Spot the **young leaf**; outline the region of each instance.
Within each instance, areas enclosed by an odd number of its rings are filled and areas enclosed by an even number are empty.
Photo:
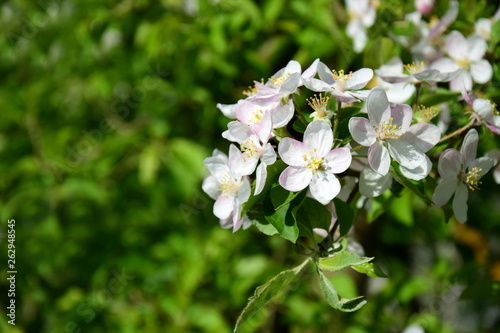
[[[245,324],[265,306],[266,306],[271,299],[277,295],[292,282],[296,280],[298,276],[308,264],[312,260],[309,258],[300,265],[292,269],[284,271],[280,273],[265,284],[256,288],[254,296],[250,297],[247,305],[238,318],[234,331],[236,333],[240,333],[244,331]]]
[[[347,251],[343,251],[338,253],[331,257],[320,258],[318,262],[318,266],[323,270],[331,271],[335,271],[340,270],[346,267],[358,265],[371,261],[374,257],[360,257],[354,253]]]
[[[335,198],[334,203],[338,219],[338,223],[340,223],[339,232],[340,230],[340,236],[343,236],[347,234],[351,228],[353,223],[354,215],[352,208],[344,202],[337,198]]]
[[[359,272],[371,277],[387,278],[388,277],[376,264],[367,262],[362,264],[351,266],[351,268]]]
[[[367,303],[366,299],[362,296],[351,299],[348,299],[340,297],[334,287],[331,283],[326,277],[321,270],[318,270],[320,281],[320,287],[329,305],[338,310],[345,312],[352,312],[357,310]]]

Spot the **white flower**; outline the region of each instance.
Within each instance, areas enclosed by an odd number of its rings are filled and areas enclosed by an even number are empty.
[[[256,183],[254,195],[259,194],[264,187],[267,176],[267,166],[276,162],[276,154],[274,149],[268,141],[271,137],[272,125],[271,117],[269,113],[264,113],[263,117],[259,123],[251,126],[246,125],[238,121],[233,121],[228,124],[228,130],[221,135],[230,141],[237,142],[240,144],[243,155],[243,162],[249,167],[243,171],[245,175],[249,175],[257,169],[256,176]],[[257,166],[259,161],[262,162]]]
[[[495,14],[492,18],[482,18],[478,19],[475,23],[475,33],[479,35],[487,41],[491,40],[491,32],[492,26],[494,23],[500,19],[500,8],[498,8],[496,13]]]
[[[459,70],[458,74],[454,79],[450,81],[450,89],[456,91],[461,91],[465,88],[468,91],[472,90],[472,81],[483,84],[487,82],[491,79],[493,72],[491,65],[487,60],[482,59],[487,49],[487,44],[485,40],[475,33],[466,39],[459,31],[452,31],[449,35],[446,41],[446,52],[451,58],[441,58],[432,63],[431,68],[437,69],[441,72],[454,72]]]
[[[486,154],[486,156],[493,159],[494,161],[494,165],[496,165],[495,169],[494,167],[493,175],[494,179],[497,184],[500,184],[500,149],[495,150],[491,151],[490,152]]]
[[[304,143],[290,138],[285,138],[280,141],[278,148],[279,154],[284,162],[289,165],[281,174],[279,178],[279,182],[282,187],[293,192],[300,191],[304,189],[308,186],[313,197],[321,203],[327,205],[340,191],[340,183],[334,174],[343,173],[349,166],[352,159],[350,152],[348,148],[339,148],[331,150],[333,143],[333,134],[329,125],[323,121],[313,121],[308,126],[304,134]]]
[[[453,206],[454,215],[459,222],[466,222],[467,218],[467,211],[468,189],[473,191],[479,188],[481,177],[491,169],[494,163],[492,158],[486,157],[476,158],[478,139],[478,134],[476,130],[472,128],[465,137],[460,151],[450,148],[444,151],[439,159],[438,167],[439,173],[442,178],[441,182],[437,186],[433,196],[433,201],[436,206],[442,206],[447,203],[454,193]]]
[[[425,153],[439,141],[440,135],[439,129],[432,124],[420,123],[410,126],[412,118],[412,111],[410,105],[400,104],[390,107],[385,91],[381,88],[377,87],[372,90],[366,102],[368,118],[354,117],[349,120],[349,129],[354,140],[365,146],[370,147],[368,151],[368,162],[372,169],[384,176],[388,173],[392,157],[402,166],[411,170],[421,167],[427,162]]]
[[[206,178],[202,185],[203,190],[212,198],[216,200],[214,205],[213,212],[215,216],[219,218],[222,226],[227,227],[230,220],[234,231],[237,231],[244,223],[246,219],[240,218],[242,204],[246,202],[250,195],[250,184],[248,180],[244,175],[246,166],[243,161],[242,154],[236,146],[230,145],[229,157],[217,150],[214,150],[213,156],[205,159],[204,163],[211,175]]]
[[[293,118],[294,112],[293,100],[290,100],[284,105],[279,101],[265,105],[254,103],[248,100],[240,101],[235,108],[235,115],[238,120],[247,125],[250,126],[256,125],[260,123],[266,113],[270,113],[273,128],[280,128],[286,126],[291,119]]]
[[[306,87],[314,91],[321,92],[329,92],[339,101],[346,103],[358,102],[360,97],[362,99],[367,96],[369,91],[359,91],[373,78],[373,70],[368,68],[363,68],[353,73],[345,74],[343,70],[338,72],[330,70],[324,63],[320,62],[318,65],[318,74],[321,80],[313,78],[304,79],[304,83]]]
[[[415,6],[419,13],[420,12],[422,14],[430,14],[434,6],[435,2],[435,0],[415,0]]]
[[[366,0],[346,0],[346,5],[349,17],[349,22],[347,26],[347,35],[353,39],[355,52],[360,53],[364,48],[368,38],[366,29],[370,27],[374,24],[376,16],[376,7],[373,5],[374,1]]]
[[[467,92],[463,90],[462,95],[467,103],[479,117],[484,124],[489,128],[492,133],[496,134],[500,134],[500,116],[496,110],[495,106],[489,101],[484,99],[478,98],[472,93],[468,94]]]
[[[395,79],[392,83],[385,80],[384,78],[391,77],[405,77],[403,73],[404,65],[399,57],[393,57],[389,62],[383,65],[377,70],[375,71],[377,75],[376,78],[377,82],[386,92],[389,102],[394,103],[403,103],[413,96],[415,92],[415,86],[411,84],[407,84],[405,78],[398,83]]]

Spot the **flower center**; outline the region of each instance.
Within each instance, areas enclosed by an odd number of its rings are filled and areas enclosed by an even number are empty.
[[[337,71],[333,70],[332,71],[332,76],[335,81],[337,88],[340,92],[343,92],[345,90],[345,86],[346,82],[350,79],[352,75],[352,71],[347,74],[345,74],[344,70]]]
[[[290,73],[284,73],[282,76],[278,77],[271,77],[270,80],[271,81],[269,84],[274,87],[276,88],[280,88],[283,83],[290,75]]]
[[[242,143],[241,144],[241,150],[243,154],[243,159],[245,162],[250,158],[256,155],[258,155],[260,150],[255,143],[255,141],[250,138],[249,138]]]
[[[475,190],[479,190],[479,185],[482,183],[479,181],[482,176],[482,168],[472,167],[474,168],[470,169],[468,173],[463,176],[465,179],[465,183],[468,187],[469,189],[473,191]]]
[[[263,110],[259,109],[258,109],[252,112],[252,114],[253,116],[248,120],[250,124],[253,124],[260,123],[260,122],[262,119],[264,112]]]
[[[396,139],[400,138],[401,134],[397,134],[397,132],[401,130],[401,127],[398,128],[396,124],[392,124],[394,118],[390,117],[387,120],[382,122],[379,128],[378,135],[381,140],[390,139]]]
[[[438,108],[434,107],[425,107],[424,105],[420,105],[418,109],[421,115],[420,119],[417,121],[420,123],[429,123],[431,119],[432,119],[437,115],[438,115],[440,111]]]
[[[402,66],[405,68],[411,73],[409,74],[413,74],[421,72],[421,71],[425,65],[425,63],[424,61],[420,61],[420,62],[404,65]]]
[[[236,193],[237,193],[241,184],[241,181],[235,181],[235,179],[226,174],[223,177],[219,182],[219,188],[221,192],[222,193],[218,196],[221,197],[227,198],[231,196],[232,196]]]
[[[315,119],[323,118],[327,116],[328,115],[328,111],[326,109],[330,97],[325,96],[324,98],[320,92],[319,97],[316,93],[312,98],[307,99],[309,106],[315,110],[315,116],[314,114]]]
[[[248,87],[249,89],[243,91],[242,94],[246,95],[247,96],[253,96],[257,94],[258,90],[258,88],[256,84],[252,85],[254,86],[250,86]],[[264,79],[261,79],[261,83],[264,84]]]
[[[314,157],[313,156],[317,151],[316,147],[312,151],[308,151],[307,154],[302,155],[302,158],[307,162],[306,167],[314,171],[323,169],[323,164],[324,158],[320,158]]]
[[[470,68],[470,61],[467,59],[455,59],[455,60],[458,65],[466,70],[469,70]]]

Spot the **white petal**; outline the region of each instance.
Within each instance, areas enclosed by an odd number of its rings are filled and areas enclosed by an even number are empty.
[[[267,166],[264,162],[260,163],[256,170],[256,181],[254,195],[256,195],[260,194],[263,189],[264,188],[267,177]]]
[[[293,166],[304,166],[307,164],[304,160],[303,156],[307,154],[308,149],[303,143],[291,138],[283,138],[280,142],[278,146],[278,151],[279,155],[286,164]]]
[[[265,147],[264,153],[263,153],[260,160],[268,165],[270,165],[274,164],[277,158],[276,152],[270,143],[267,143]]]
[[[339,101],[345,103],[349,103],[358,102],[359,100],[351,94],[352,93],[347,91],[345,92],[341,92],[334,90],[330,93]]]
[[[219,196],[215,202],[213,209],[213,211],[214,215],[220,219],[226,219],[230,216],[233,211],[235,207],[235,200],[234,196]]]
[[[382,175],[386,175],[388,173],[390,165],[390,157],[389,152],[385,146],[379,141],[377,141],[369,148],[368,153],[368,161],[373,170],[377,172]]]
[[[249,199],[251,192],[251,187],[247,177],[242,177],[242,182],[238,191],[238,197],[237,195],[238,205],[242,205],[244,203]]]
[[[475,112],[483,119],[487,121],[490,121],[493,117],[492,108],[492,104],[488,101],[484,99],[479,98],[474,100],[472,107]]]
[[[401,133],[405,133],[408,129],[412,120],[412,116],[413,114],[412,109],[409,105],[403,104],[398,104],[390,107],[391,112],[391,116],[393,119],[393,124],[397,126],[397,128],[402,128],[397,132]]]
[[[476,159],[477,153],[478,138],[478,134],[476,130],[475,129],[471,129],[466,135],[462,144],[461,150],[460,151],[463,157],[465,166],[469,166],[472,161]]]
[[[493,72],[491,64],[486,60],[484,59],[476,62],[471,65],[471,74],[474,81],[478,83],[483,84],[487,82],[492,78]]]
[[[398,83],[394,84],[389,84],[382,86],[386,92],[389,102],[394,103],[403,103],[410,99],[413,95],[416,90],[415,86],[413,84],[405,83]]]
[[[383,65],[379,68],[380,73],[384,73],[399,74],[403,73],[403,63],[400,57],[395,56],[387,63]]]
[[[313,78],[305,78],[304,80],[303,78],[304,85],[309,89],[316,92],[324,92],[331,91],[332,89],[331,85],[328,84],[321,80]]]
[[[225,116],[231,119],[236,119],[235,108],[237,104],[229,104],[231,105],[222,104],[218,103],[216,106]]]
[[[454,72],[460,69],[461,68],[456,62],[449,58],[441,58],[431,63],[431,68],[439,70],[442,73],[450,72]]]
[[[491,168],[495,165],[495,160],[489,157],[482,157],[473,161],[469,167],[469,170],[474,167],[481,169],[481,173],[483,176],[487,173],[488,173]]]
[[[336,174],[344,172],[348,169],[352,161],[352,156],[349,148],[337,148],[331,151],[326,155],[324,163],[326,166],[326,170],[331,173]]]
[[[361,195],[369,198],[379,196],[384,192],[391,186],[392,182],[392,178],[389,173],[383,176],[378,173],[374,171],[369,167],[366,167],[362,172],[360,176],[360,181],[359,188]]]
[[[425,159],[424,163],[422,163],[419,167],[412,169],[405,168],[404,166],[400,166],[401,173],[406,177],[413,180],[418,180],[416,181],[423,179],[427,177],[432,169],[432,163],[429,158],[425,155],[424,154]]]
[[[272,116],[269,112],[265,112],[262,116],[260,122],[256,123],[251,126],[251,130],[258,136],[259,140],[263,143],[267,143],[267,141],[271,138],[272,134],[273,124],[272,120]]]
[[[282,172],[279,178],[279,184],[284,188],[289,191],[295,192],[300,191],[307,187],[311,181],[312,177],[312,172],[310,169],[303,167],[295,167],[289,166]]]
[[[221,193],[219,183],[215,176],[209,176],[204,179],[202,186],[203,191],[213,199],[216,200],[220,193]]]
[[[463,223],[467,221],[467,213],[468,207],[467,203],[469,192],[467,187],[465,184],[461,183],[458,188],[455,194],[455,196],[453,202],[453,208],[454,214],[456,218],[459,222]]]
[[[282,84],[279,91],[280,94],[285,95],[294,93],[299,85],[302,81],[301,78],[300,73],[294,73],[289,76],[286,79]]]
[[[310,190],[313,197],[317,200],[324,205],[328,204],[340,191],[341,186],[339,180],[332,174],[328,172],[324,171],[318,171],[313,174],[312,180],[310,186]]]
[[[248,139],[253,133],[251,127],[239,121],[233,121],[229,123],[228,124],[228,130],[222,133],[222,137],[230,141],[235,142],[241,143]]]
[[[291,99],[288,103],[278,108],[273,112],[271,114],[272,116],[273,128],[280,128],[286,126],[291,119],[293,118],[294,112],[293,100]]]
[[[447,148],[441,155],[439,159],[438,166],[439,174],[444,178],[453,177],[457,177],[461,172],[463,160],[462,154],[458,150],[451,148]]]
[[[366,85],[373,77],[373,70],[368,68],[363,68],[351,74],[349,78],[346,83],[346,89],[349,90],[357,90],[361,89],[366,86]]]
[[[427,123],[419,123],[411,126],[408,130],[404,135],[405,140],[413,145],[421,151],[425,153],[426,152],[436,145],[439,141],[441,134],[437,126]]]
[[[413,169],[421,165],[424,161],[424,153],[419,151],[410,143],[401,138],[398,139],[392,139],[386,140],[388,144],[388,148],[391,156],[399,163],[404,166],[408,168]]]
[[[335,83],[335,80],[333,79],[332,72],[324,63],[320,62],[319,63],[317,68],[318,74],[321,80],[331,86],[332,85]]]
[[[348,127],[353,139],[363,146],[370,146],[375,143],[377,135],[372,125],[368,119],[360,117],[352,117],[349,121]]]
[[[301,67],[300,63],[294,60],[290,60],[284,70],[284,74],[291,73],[289,74],[296,73],[301,73]]]
[[[367,104],[367,110],[370,121],[374,127],[378,127],[382,122],[387,120],[390,116],[390,109],[388,100],[385,91],[380,87],[375,87],[368,96],[366,104]]]
[[[446,43],[446,51],[452,58],[457,59],[468,59],[468,54],[469,52],[467,40],[465,38],[460,32],[456,31],[452,31],[448,36]]]
[[[456,177],[448,177],[441,180],[441,181],[437,186],[433,195],[432,201],[433,201],[435,205],[439,207],[444,205],[448,202],[455,191],[459,182]]]
[[[306,69],[302,74],[302,78],[311,78],[315,76],[317,72],[317,68],[319,63],[319,58],[317,58],[311,65],[311,66]]]
[[[469,72],[465,70],[461,70],[457,76],[452,80],[450,82],[450,88],[451,90],[460,92],[464,89],[468,91],[472,90],[472,78],[470,72]]]
[[[473,34],[467,38],[468,50],[468,59],[472,61],[477,61],[483,58],[487,50],[487,44],[485,40],[480,36],[476,34]]]
[[[311,150],[317,149],[316,156],[321,158],[325,156],[331,150],[333,143],[333,133],[331,128],[326,122],[318,120],[310,123],[305,130],[303,142],[306,147]]]

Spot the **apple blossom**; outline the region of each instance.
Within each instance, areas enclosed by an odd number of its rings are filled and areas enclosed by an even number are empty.
[[[358,53],[364,49],[368,38],[366,29],[370,27],[374,24],[376,16],[376,2],[368,0],[346,0],[346,5],[349,17],[349,22],[346,29],[347,35],[354,41],[354,51]]]
[[[383,65],[377,70],[375,70],[376,74],[377,74],[376,79],[377,82],[386,92],[389,102],[394,103],[402,103],[408,100],[415,92],[415,86],[411,84],[407,84],[406,82],[392,83],[385,80],[384,81],[384,77],[388,77],[395,76],[395,77],[402,76],[404,67],[402,62],[399,57],[393,57],[389,62]]]
[[[367,106],[368,119],[360,117],[352,117],[349,121],[349,129],[354,140],[365,146],[370,147],[368,151],[368,162],[372,169],[382,175],[387,175],[392,157],[402,166],[411,170],[421,167],[426,163],[425,152],[431,148],[439,141],[440,133],[437,127],[431,124],[420,123],[410,126],[412,118],[412,111],[410,105],[400,104],[390,107],[385,91],[381,88],[377,87],[372,90],[366,102]]]
[[[287,190],[294,192],[300,191],[304,189],[308,186],[313,197],[321,203],[325,205],[329,203],[340,191],[340,182],[334,175],[343,172],[349,167],[352,159],[351,154],[348,148],[339,148],[331,150],[333,143],[333,133],[330,126],[326,122],[320,121],[313,121],[308,125],[304,134],[304,141],[303,143],[291,138],[283,138],[279,144],[278,148],[279,154],[284,162],[289,165],[281,174],[279,178],[280,185]]]
[[[453,148],[449,148],[444,151],[439,158],[438,167],[439,173],[442,179],[436,188],[432,200],[436,206],[442,206],[448,202],[454,193],[453,206],[454,215],[459,222],[466,222],[467,218],[467,209],[468,191],[469,189],[473,191],[479,188],[481,177],[491,169],[494,163],[492,158],[486,157],[476,158],[478,139],[478,134],[475,129],[471,129],[465,137],[460,151]]]
[[[204,163],[211,174],[205,179],[202,185],[203,190],[212,198],[216,200],[214,205],[213,212],[215,216],[219,218],[222,226],[233,226],[233,231],[237,231],[244,223],[246,219],[240,218],[242,204],[246,202],[250,195],[250,183],[245,175],[247,166],[243,162],[242,154],[236,146],[231,145],[229,151],[229,156],[215,149],[212,156],[205,159]]]
[[[491,79],[493,71],[490,63],[486,60],[482,59],[487,49],[487,44],[485,40],[475,33],[466,39],[459,31],[452,31],[446,41],[446,52],[451,58],[444,57],[437,60],[431,64],[431,68],[437,69],[441,72],[454,72],[459,70],[458,74],[454,79],[450,81],[450,89],[456,91],[460,91],[465,88],[467,91],[471,90],[473,81],[479,83],[483,84],[487,82]]]
[[[467,103],[479,117],[484,124],[489,128],[492,133],[496,134],[500,134],[500,116],[497,111],[495,106],[490,101],[476,97],[475,94],[471,93],[470,94],[465,91],[462,91],[462,95]]]
[[[330,120],[334,113],[333,111],[327,110],[327,105],[330,97],[323,97],[320,92],[319,96],[316,94],[312,97],[308,99],[308,103],[311,108],[315,111],[311,113],[309,116],[315,120],[322,120],[330,124],[332,124]]]
[[[435,2],[435,0],[415,0],[415,6],[419,13],[420,12],[422,14],[430,14],[434,6]]]

